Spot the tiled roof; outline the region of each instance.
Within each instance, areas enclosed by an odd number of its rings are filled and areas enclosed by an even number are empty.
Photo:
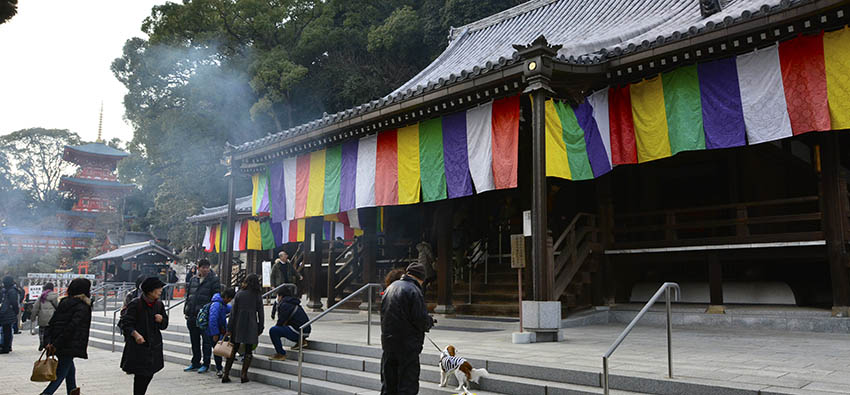
[[[151,253],[155,253],[171,260],[175,260],[179,258],[167,249],[157,244],[154,240],[152,240],[143,242],[123,245],[114,250],[90,259],[91,262],[114,259],[120,259],[124,260],[131,259],[143,254]]]
[[[95,180],[84,178],[71,177],[63,176],[60,182],[69,182],[84,185],[103,187],[122,188],[132,188],[135,186],[132,184],[123,184],[116,181]]]
[[[203,208],[201,214],[188,217],[187,222],[194,223],[210,221],[226,217],[228,206],[226,205],[209,208]],[[252,208],[251,195],[246,196],[235,199],[235,207],[237,215],[251,214]]]
[[[0,234],[7,236],[28,236],[62,238],[94,238],[96,233],[88,232],[82,232],[63,230],[51,230],[35,229],[11,227],[0,229]]]
[[[783,11],[815,0],[722,0],[724,6],[721,12],[704,18],[701,14],[699,0],[532,0],[515,7],[451,31],[449,45],[443,53],[416,76],[385,97],[335,114],[326,114],[322,118],[236,146],[235,152],[245,152],[319,129],[429,92],[516,64],[518,60],[512,44],[529,44],[540,35],[544,35],[549,43],[562,45],[557,58],[564,62],[582,65],[600,64],[610,60],[721,29],[746,21]]]
[[[128,153],[111,147],[105,144],[101,143],[91,143],[78,146],[65,146],[65,149],[76,151],[83,153],[99,155],[103,156],[124,157],[129,156]]]

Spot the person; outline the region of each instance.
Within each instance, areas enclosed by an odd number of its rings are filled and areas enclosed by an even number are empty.
[[[17,313],[20,309],[19,301],[20,299],[17,290],[14,286],[14,279],[10,276],[3,277],[3,287],[0,293],[0,326],[2,329],[2,344],[0,344],[0,354],[6,354],[12,352],[13,332],[13,327],[17,319]]]
[[[124,335],[125,343],[120,364],[121,369],[128,374],[134,374],[133,395],[144,395],[155,373],[164,368],[163,340],[161,331],[168,327],[168,316],[164,305],[160,299],[165,285],[158,277],[154,276],[144,280],[141,285],[141,294],[130,302],[118,325]]]
[[[387,288],[394,282],[401,279],[406,272],[405,268],[396,268],[387,273],[384,280],[385,286],[383,291],[380,292],[382,297],[385,293]]]
[[[294,283],[296,276],[300,281],[304,278],[298,273],[297,273],[293,265],[288,258],[288,254],[284,251],[280,251],[278,260],[277,258],[272,266],[271,277],[272,288],[276,288],[282,284],[287,283]]]
[[[16,318],[13,327],[14,334],[21,334],[20,328],[22,327],[22,320],[23,306],[26,296],[24,291],[17,282],[13,282],[14,286],[18,294],[19,299],[18,303],[19,307],[17,310]]]
[[[140,274],[135,281],[135,286],[133,290],[128,292],[125,296],[122,307],[122,312],[125,311],[130,302],[140,296],[141,291],[140,289],[142,282],[146,279],[146,275]]]
[[[187,268],[186,274],[184,283],[185,282],[188,286],[188,284],[191,280],[197,273],[197,268],[194,264],[190,264]]]
[[[221,293],[216,293],[213,297],[209,308],[208,325],[206,329],[205,336],[210,337],[210,342],[213,344],[217,343],[221,337],[223,337],[227,330],[227,315],[231,312],[231,307],[229,304],[235,296],[235,289],[229,287]],[[216,367],[216,373],[217,377],[221,378],[223,374],[222,369],[222,357],[215,355],[214,359]]]
[[[206,259],[200,259],[197,265],[197,274],[188,282],[186,300],[183,313],[186,319],[191,341],[192,353],[191,364],[183,371],[198,371],[198,373],[204,373],[208,371],[210,365],[212,350],[211,338],[203,335],[203,331],[197,326],[197,317],[201,308],[212,300],[213,295],[220,292],[221,286],[218,277],[211,271],[210,262]]]
[[[166,300],[173,300],[173,296],[176,285],[178,282],[178,278],[174,269],[170,268],[168,270],[168,275],[167,282],[169,286],[165,295]]]
[[[381,371],[382,395],[398,395],[417,394],[419,390],[419,377],[420,369],[419,354],[421,353],[424,340],[424,333],[429,331],[436,321],[427,313],[422,286],[426,273],[425,267],[420,262],[413,262],[407,267],[405,275],[399,280],[392,282],[386,290],[382,299],[381,309],[382,347]]]
[[[57,379],[53,381],[42,391],[42,395],[52,395],[64,381],[69,395],[79,395],[80,389],[76,386],[74,358],[80,358],[87,359],[87,349],[91,319],[91,282],[84,278],[76,278],[69,284],[66,297],[61,300],[48,324],[47,339],[45,348],[49,355],[56,355],[58,359],[58,366],[56,371]]]
[[[304,343],[298,346],[300,339],[300,328],[309,321],[309,317],[300,304],[301,300],[295,297],[292,287],[282,287],[277,292],[277,323],[269,329],[269,335],[276,351],[277,352],[268,359],[278,361],[286,361],[286,353],[281,341],[281,337],[285,337],[297,345],[292,349],[299,349],[306,346],[306,339],[311,332],[311,326],[309,325],[304,328]]]
[[[45,334],[49,326],[50,320],[55,312],[58,305],[58,294],[54,292],[54,284],[51,282],[47,282],[43,287],[42,292],[35,304],[33,308],[32,317],[33,322],[37,322],[39,329],[39,346],[38,350],[42,351],[45,345]]]
[[[241,373],[241,382],[245,383],[249,381],[247,373],[253,359],[253,349],[259,342],[259,335],[263,332],[264,318],[264,312],[259,279],[257,275],[253,273],[246,276],[243,289],[236,293],[232,308],[226,336],[231,338],[234,345],[234,353],[227,359],[221,383],[227,383],[231,381],[229,375],[237,350],[243,344],[245,352]]]

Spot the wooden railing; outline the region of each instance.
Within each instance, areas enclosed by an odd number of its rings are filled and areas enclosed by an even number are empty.
[[[595,215],[584,213],[579,213],[553,244],[553,252],[559,252],[554,258],[554,271],[555,275],[554,288],[554,297],[559,298],[565,292],[570,284],[594,250],[601,248],[599,241],[599,231],[597,219]]]
[[[333,305],[337,296],[344,296],[343,293],[346,287],[362,275],[362,263],[361,256],[363,245],[360,237],[353,240],[345,240],[344,242],[352,242],[342,250],[334,248],[334,243],[329,244],[329,254],[327,274],[327,300],[328,306]],[[340,262],[341,266],[337,267]]]
[[[614,248],[672,247],[676,246],[777,242],[824,240],[821,209],[817,195],[795,198],[743,203],[737,203],[681,209],[675,209],[625,214],[615,216],[614,239]]]

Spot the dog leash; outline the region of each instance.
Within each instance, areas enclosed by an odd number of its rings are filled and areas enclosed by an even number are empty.
[[[425,336],[437,350],[437,351],[442,353],[442,351],[436,343],[426,334],[425,335]]]

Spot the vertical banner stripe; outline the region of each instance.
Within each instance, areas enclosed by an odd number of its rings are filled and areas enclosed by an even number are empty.
[[[286,220],[291,220],[295,218],[296,210],[296,200],[297,158],[294,157],[290,158],[283,159],[284,185],[284,191],[286,199],[285,201],[286,207]]]
[[[288,207],[286,202],[287,198],[285,188],[285,174],[283,161],[276,161],[269,168],[269,182],[271,205],[272,209],[271,218],[273,222],[281,222],[286,219]]]
[[[329,214],[339,212],[340,200],[340,195],[342,155],[342,145],[337,145],[327,148],[325,160],[325,174],[324,197],[323,214]]]
[[[214,246],[215,250],[217,253],[221,252],[221,233],[220,224],[219,226],[218,224],[214,226]]]
[[[236,221],[234,225],[234,230],[233,234],[232,247],[233,251],[240,251],[240,243],[241,231],[240,233],[241,225],[242,221]]]
[[[837,31],[825,33],[823,39],[826,81],[827,81],[828,100],[831,124],[832,129],[850,129],[850,71],[850,28],[846,27]]]
[[[614,165],[623,164],[633,164],[638,162],[635,132],[634,117],[632,112],[632,108],[630,86],[628,85],[618,88],[611,88],[609,91],[609,120],[611,139],[612,162]]]
[[[324,185],[325,167],[326,149],[321,150],[310,153],[310,172],[306,212],[305,215],[309,217],[322,215],[324,196]]]
[[[275,243],[274,236],[270,221],[262,221],[260,224],[261,244],[263,250],[270,250],[275,248]]]
[[[420,160],[419,137],[419,124],[412,125],[397,130],[397,134],[398,186],[398,204],[409,204],[419,202],[420,190]]]
[[[356,208],[376,206],[376,187],[377,183],[376,174],[376,161],[377,141],[378,135],[372,135],[360,139],[358,143],[357,158],[355,197]]]
[[[420,172],[423,201],[428,202],[447,198],[445,166],[443,141],[442,118],[428,120],[420,123],[419,128],[419,142]]]
[[[259,204],[259,177],[260,177],[259,173],[255,173],[251,175],[252,183],[252,200],[251,198],[252,206],[252,216],[256,216],[258,212]]]
[[[331,240],[331,231],[333,222],[323,221],[323,239],[326,240]]]
[[[294,218],[303,218],[306,214],[307,203],[310,172],[310,154],[297,156],[296,169],[296,208]]]
[[[221,252],[225,252],[229,249],[228,245],[232,243],[229,242],[228,235],[228,228],[226,223],[223,223],[221,227],[221,232],[219,240],[220,244],[220,250]]]
[[[662,78],[658,76],[630,85],[630,90],[634,123],[638,162],[642,163],[671,156],[671,152],[665,108]]]
[[[353,228],[362,228],[359,217],[359,213],[357,209],[356,209],[346,212],[349,223],[349,227],[350,226]]]
[[[779,54],[783,85],[792,131],[796,135],[812,131],[825,131],[831,129],[829,110],[824,54],[823,33],[813,36],[805,36],[801,35],[794,39],[779,43]]]
[[[297,229],[295,241],[299,242],[303,242],[305,239],[305,232],[306,220],[302,218],[296,221],[296,229]]]
[[[592,116],[596,123],[606,155],[606,159],[608,163],[608,169],[613,168],[611,142],[611,135],[609,115],[609,110],[608,89],[598,91],[589,96],[588,100],[592,108]]]
[[[442,117],[442,126],[443,148],[445,167],[445,175],[447,187],[447,194],[449,198],[454,198],[472,195],[473,191],[468,159],[467,142],[467,127],[466,112],[459,112]]]
[[[560,117],[557,111],[554,99],[545,100],[545,122],[546,140],[545,144],[546,152],[545,160],[546,164],[546,176],[568,179],[572,179],[565,142],[563,138],[563,129]]]
[[[339,204],[338,211],[344,211],[350,210],[356,207],[356,200],[357,166],[358,140],[353,140],[343,144],[341,150],[340,183]]]
[[[518,135],[520,104],[520,96],[516,95],[493,101],[492,121],[493,169],[494,184],[497,189],[513,188],[517,186],[518,158]]]
[[[211,228],[210,226],[206,226],[205,233],[203,237],[201,242],[203,247],[205,251],[209,252],[211,244],[210,240]]]
[[[283,236],[283,228],[282,223],[277,223],[274,222],[270,223],[272,234],[273,232],[274,246],[279,247],[285,243]]]
[[[300,221],[301,223],[301,220],[291,220],[293,221],[289,221],[289,230],[288,242],[297,242],[298,240],[298,226]]]
[[[594,117],[594,109],[591,104],[590,100],[586,100],[581,104],[572,108],[579,126],[584,132],[584,142],[586,146],[586,151],[592,172],[592,177],[598,177],[610,171],[611,167],[608,157],[608,153],[603,141],[604,141],[597,123]]]
[[[247,250],[248,227],[248,220],[242,220],[240,226],[238,229],[240,236],[240,240],[239,251],[243,251]]]
[[[467,123],[468,163],[476,192],[479,193],[495,189],[492,166],[493,161],[491,127],[492,129],[492,101],[472,109],[468,110],[466,115]]]
[[[247,245],[247,250],[263,250],[260,223],[254,220],[248,220]]]
[[[375,174],[375,204],[379,206],[388,205],[394,205],[398,203],[398,185],[397,130],[389,130],[378,134],[377,139]]]
[[[706,148],[710,149],[734,147],[746,145],[746,128],[743,115],[735,58],[727,58],[698,64],[701,104]]]
[[[705,149],[705,136],[703,125],[699,79],[696,65],[682,67],[662,75],[663,94],[671,154],[675,154],[684,151]]]
[[[583,180],[592,179],[593,175],[587,153],[587,149],[584,137],[585,133],[579,125],[575,114],[572,107],[561,101],[555,101],[555,108],[560,118],[563,132],[561,136],[565,143],[570,171],[573,180]]]
[[[259,201],[257,211],[257,213],[271,213],[269,190],[269,173],[267,168],[266,170],[259,173]]]
[[[774,46],[737,57],[736,61],[743,112],[747,131],[748,144],[754,144],[776,140],[792,136],[792,131],[783,89],[779,58],[778,47]]]

